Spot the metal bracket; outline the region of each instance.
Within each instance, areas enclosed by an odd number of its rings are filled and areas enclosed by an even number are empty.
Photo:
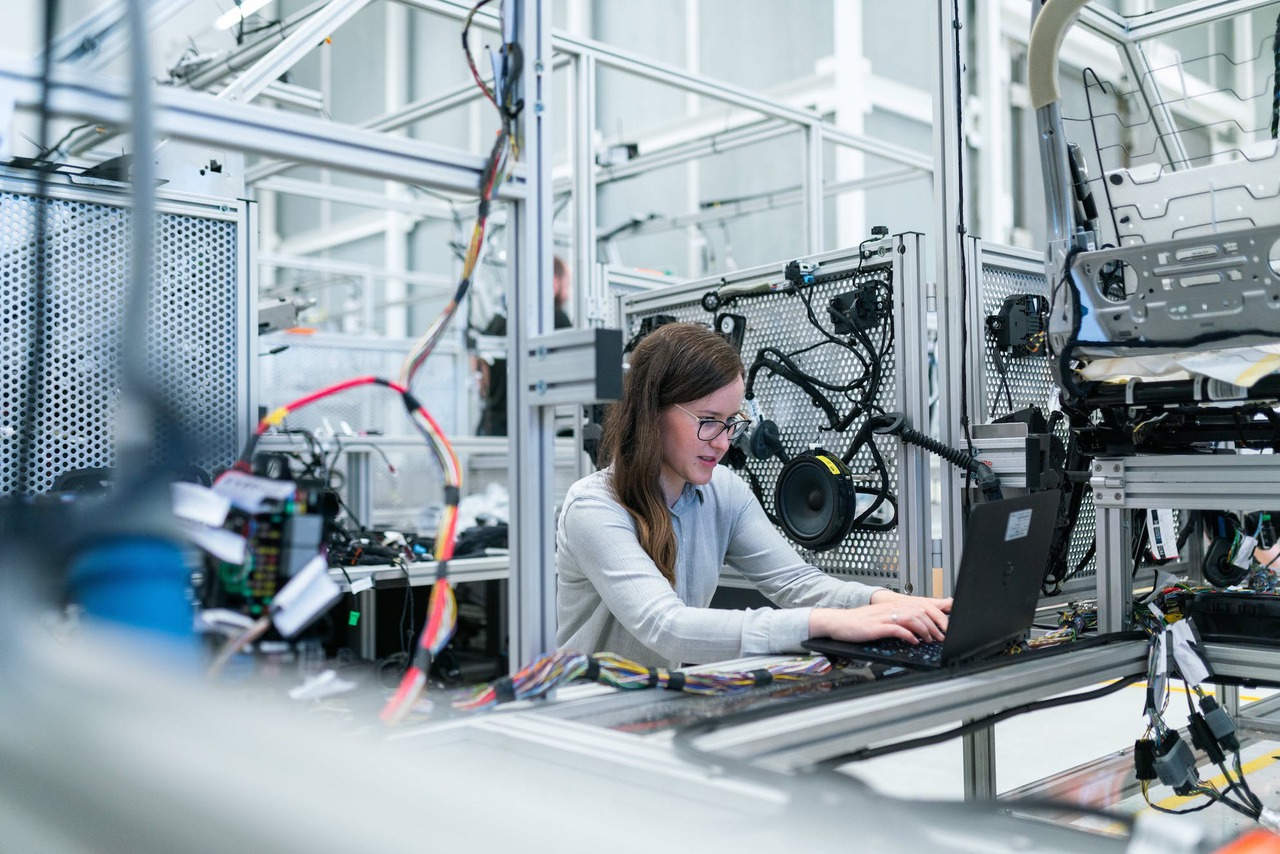
[[[524,379],[537,405],[585,404],[620,399],[622,389],[622,352],[623,342],[621,329],[592,329],[560,331],[530,339],[524,354],[528,368]]]
[[[1125,461],[1120,458],[1094,461],[1090,482],[1095,506],[1104,507],[1124,507],[1126,482],[1125,473]]]

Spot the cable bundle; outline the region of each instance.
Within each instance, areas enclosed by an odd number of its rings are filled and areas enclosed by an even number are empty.
[[[342,381],[277,408],[262,419],[233,469],[250,471],[254,451],[261,437],[267,430],[280,424],[291,412],[350,389],[370,385],[382,386],[399,393],[413,425],[424,437],[443,473],[444,485],[444,507],[437,533],[434,557],[438,564],[429,602],[427,624],[420,638],[418,650],[395,695],[382,712],[382,719],[391,722],[400,720],[422,693],[432,657],[442,649],[455,630],[457,609],[455,597],[447,576],[448,562],[452,557],[462,482],[461,464],[437,422],[405,386],[373,376],[364,376]]]
[[[492,199],[497,186],[506,179],[510,162],[519,158],[515,132],[515,121],[523,107],[523,101],[516,100],[516,85],[521,74],[522,52],[519,43],[504,43],[497,57],[492,58],[494,69],[494,84],[491,88],[480,76],[471,54],[468,36],[474,15],[491,0],[480,0],[470,11],[465,20],[462,35],[462,46],[473,78],[488,100],[497,108],[502,126],[494,142],[480,182],[480,200],[470,242],[464,256],[461,280],[448,304],[413,347],[403,363],[400,375],[401,384],[411,389],[413,380],[431,353],[469,291],[484,243],[484,237]],[[500,32],[505,32],[505,20],[500,22]]]
[[[463,27],[462,44],[471,73],[485,95],[499,110],[502,128],[494,142],[480,182],[480,200],[471,239],[463,263],[462,277],[454,294],[443,310],[409,352],[401,368],[400,386],[409,389],[468,293],[483,246],[485,230],[495,189],[506,178],[509,164],[518,155],[513,125],[524,103],[514,98],[522,64],[520,45],[506,42],[494,62],[494,87],[490,88],[480,77],[470,53],[468,35],[474,14],[491,0],[481,0],[469,12]],[[438,569],[428,608],[428,621],[420,640],[419,647],[396,693],[382,711],[381,718],[390,724],[403,719],[425,688],[431,661],[452,635],[456,624],[456,599],[446,576],[447,562],[453,555],[461,474],[453,457],[453,470],[446,469],[445,508],[435,546]],[[425,436],[442,435],[428,414],[419,407],[416,413],[411,410],[415,425]],[[505,32],[505,21],[501,21],[500,32]]]
[[[700,673],[668,670],[664,668],[650,668],[609,653],[594,655],[593,659],[599,666],[598,682],[625,690],[642,689],[652,687],[701,695],[721,695],[738,693],[778,681],[795,681],[829,672],[831,668],[829,661],[821,657],[793,659],[753,670]]]
[[[1027,646],[1033,649],[1046,648],[1077,640],[1087,632],[1097,630],[1098,620],[1096,603],[1073,604],[1068,609],[1060,613],[1057,628],[1042,635],[1028,640]]]
[[[555,687],[584,675],[592,663],[592,658],[584,654],[568,651],[558,651],[540,657],[511,676],[505,677],[480,688],[464,699],[453,701],[453,708],[459,711],[477,711],[492,708],[502,703],[533,698],[545,694]]]
[[[1164,632],[1153,634],[1148,662],[1146,711],[1148,726],[1144,736],[1135,743],[1134,756],[1137,775],[1145,801],[1156,811],[1173,814],[1183,814],[1201,810],[1219,802],[1247,817],[1275,828],[1279,816],[1264,806],[1250,788],[1243,772],[1235,724],[1212,696],[1205,693],[1197,682],[1187,677],[1188,730],[1193,745],[1204,753],[1219,769],[1226,786],[1222,788],[1200,779],[1195,755],[1177,731],[1168,726],[1163,717],[1168,704],[1169,691],[1163,668],[1165,656]],[[1181,797],[1207,797],[1207,802],[1187,809],[1170,809],[1151,802],[1149,789],[1151,782],[1158,779]],[[1192,702],[1192,692],[1199,698],[1199,711]],[[1232,758],[1232,768],[1228,769],[1226,762],[1228,752]],[[1178,660],[1176,647],[1173,657]]]
[[[753,670],[710,673],[690,673],[646,666],[610,653],[590,655],[562,650],[538,658],[511,676],[500,679],[478,689],[464,699],[453,701],[453,709],[460,711],[476,711],[493,708],[499,704],[542,696],[559,685],[582,678],[623,690],[658,688],[706,696],[734,694],[778,682],[794,682],[829,672],[832,665],[823,657],[811,657],[791,659]]]

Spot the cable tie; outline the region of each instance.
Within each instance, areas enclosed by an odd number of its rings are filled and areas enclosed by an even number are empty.
[[[495,703],[500,704],[514,701],[516,698],[516,694],[513,682],[510,676],[506,676],[494,681],[491,686],[495,695]]]
[[[411,391],[406,390],[401,393],[402,401],[406,409],[411,415],[422,407],[421,403],[416,398]]]
[[[660,668],[647,668],[647,685],[652,688],[658,686],[660,681]]]
[[[447,581],[448,575],[448,560],[442,560],[437,563],[435,573],[435,580],[437,583]]]
[[[582,674],[582,678],[592,681],[597,681],[600,674],[600,663],[593,657],[589,657],[587,663],[586,668]]]
[[[1141,382],[1139,378],[1134,378],[1125,384],[1125,402],[1126,406],[1134,406],[1137,387]]]
[[[773,673],[767,669],[762,668],[750,671],[754,681],[754,685],[759,686],[770,684],[774,678]]]
[[[443,490],[444,504],[448,506],[458,506],[460,502],[460,490],[457,486],[451,485],[446,485]]]
[[[682,691],[686,684],[686,675],[681,671],[673,671],[669,673],[667,683],[665,686],[666,690],[675,691]]]

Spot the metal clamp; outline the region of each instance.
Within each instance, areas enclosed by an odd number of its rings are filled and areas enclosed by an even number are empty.
[[[1095,506],[1103,507],[1112,506],[1124,506],[1126,481],[1125,472],[1125,463],[1123,459],[1104,459],[1093,462],[1090,482]]]

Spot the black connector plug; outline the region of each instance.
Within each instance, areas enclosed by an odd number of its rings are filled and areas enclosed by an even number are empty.
[[[1198,749],[1204,752],[1211,762],[1219,764],[1225,760],[1225,755],[1214,734],[1203,716],[1199,712],[1190,714],[1188,721],[1188,729],[1193,745]]]
[[[1151,739],[1144,738],[1135,742],[1134,749],[1134,758],[1136,778],[1140,781],[1148,781],[1157,779],[1155,745]]]
[[[784,278],[793,286],[813,285],[816,280],[815,274],[818,268],[818,263],[806,261],[794,260],[787,263],[784,269]]]

